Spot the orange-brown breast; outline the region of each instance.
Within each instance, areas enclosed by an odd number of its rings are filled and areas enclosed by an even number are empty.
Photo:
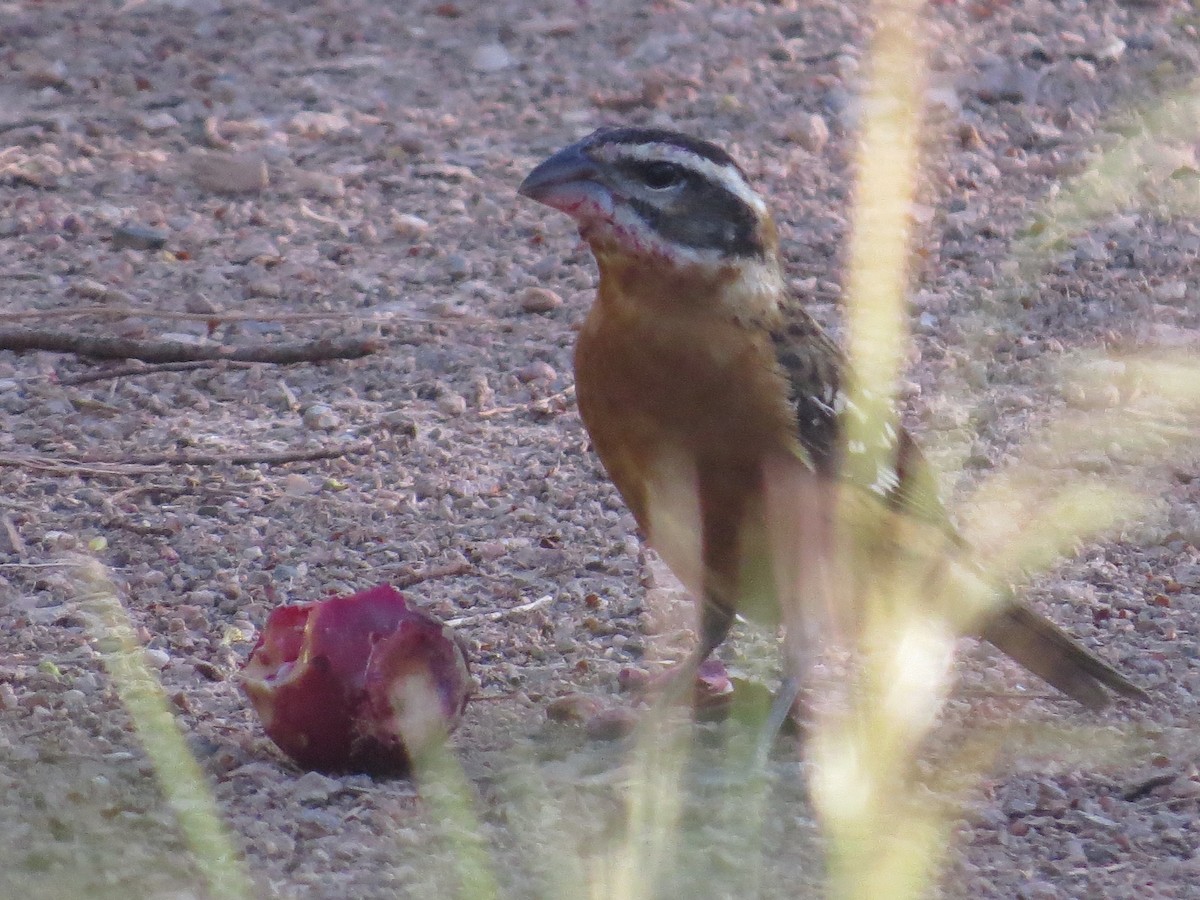
[[[692,591],[699,591],[702,569],[731,581],[727,589],[734,593],[740,565],[739,537],[748,518],[761,514],[761,483],[764,459],[795,457],[794,430],[785,387],[767,332],[738,323],[719,311],[720,282],[710,278],[664,278],[661,274],[631,265],[617,267],[603,260],[600,293],[582,329],[576,349],[576,386],[580,412],[601,461],[653,544]],[[702,532],[706,559],[697,567]]]

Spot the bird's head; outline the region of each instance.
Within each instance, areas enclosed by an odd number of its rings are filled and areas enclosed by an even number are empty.
[[[679,268],[714,267],[747,264],[775,265],[777,245],[776,229],[765,202],[750,186],[744,172],[727,152],[711,143],[671,130],[631,127],[605,127],[553,154],[531,171],[520,186],[518,193],[572,216],[603,267],[606,257],[631,258]]]

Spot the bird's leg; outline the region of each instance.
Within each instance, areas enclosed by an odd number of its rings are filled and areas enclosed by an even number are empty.
[[[650,689],[659,694],[658,702],[667,705],[693,701],[695,682],[701,666],[725,639],[735,618],[733,610],[721,602],[709,591],[699,602],[699,642],[683,661],[663,672],[651,682]]]
[[[785,636],[783,645],[784,679],[768,717],[762,743],[764,755],[790,717],[804,724],[812,715],[803,702],[802,686],[809,682],[818,651],[820,634],[838,626],[833,520],[837,491],[832,481],[789,459],[767,461],[764,465],[764,505],[776,595]]]

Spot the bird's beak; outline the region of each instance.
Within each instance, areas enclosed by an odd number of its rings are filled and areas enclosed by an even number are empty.
[[[612,193],[602,182],[600,168],[584,151],[580,142],[562,149],[535,167],[518,187],[518,194],[564,212],[578,219],[610,215],[613,207]]]

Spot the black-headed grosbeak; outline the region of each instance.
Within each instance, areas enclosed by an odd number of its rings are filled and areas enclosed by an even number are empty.
[[[958,554],[965,548],[938,498],[933,476],[909,432],[883,421],[878,436],[887,451],[882,456],[847,438],[848,415],[863,415],[846,396],[846,360],[837,345],[786,289],[779,256],[777,231],[767,205],[729,154],[711,143],[669,130],[630,127],[602,128],[551,156],[535,168],[519,187],[520,194],[572,216],[597,260],[600,277],[597,297],[580,332],[574,360],[579,409],[595,449],[646,537],[700,603],[700,642],[691,664],[704,660],[724,640],[736,615],[810,629],[780,608],[779,572],[795,572],[800,591],[822,591],[837,502],[848,492],[865,501],[873,517],[927,525],[942,536],[939,553]],[[1094,710],[1110,702],[1105,689],[1144,699],[1143,691],[1018,600],[1004,595],[971,629],[1061,691]],[[780,511],[771,486],[787,483],[788,509]]]

